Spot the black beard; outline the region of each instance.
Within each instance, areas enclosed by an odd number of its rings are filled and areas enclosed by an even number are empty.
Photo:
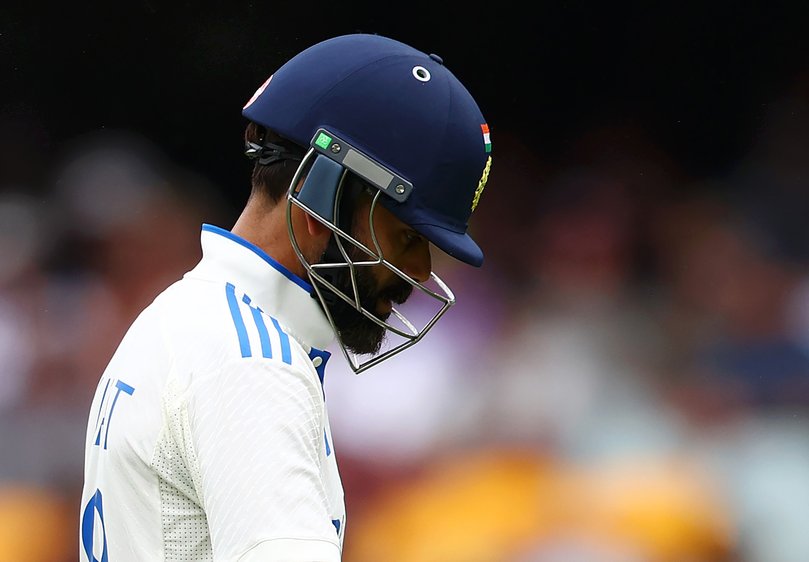
[[[328,306],[340,339],[345,347],[352,352],[359,355],[378,354],[386,335],[386,329],[367,318],[350,304],[335,295],[331,295],[335,302]],[[362,307],[382,320],[387,320],[391,313],[377,314],[376,310],[380,300],[389,300],[394,303],[401,304],[407,300],[413,291],[412,285],[397,277],[393,283],[379,290],[369,267],[355,268],[358,295]],[[349,267],[336,269],[331,275],[331,283],[350,298],[354,295]],[[322,292],[331,293],[327,288],[321,287]]]

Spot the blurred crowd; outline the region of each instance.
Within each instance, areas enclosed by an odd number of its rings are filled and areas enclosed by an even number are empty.
[[[719,177],[693,177],[643,129],[628,125],[603,126],[582,134],[559,161],[547,162],[514,132],[493,129],[494,167],[470,229],[487,255],[480,271],[434,254],[434,268],[454,290],[458,302],[420,343],[376,368],[354,376],[335,348],[325,382],[334,439],[347,497],[346,562],[802,562],[809,560],[809,228],[809,94],[798,90],[768,104],[748,151]],[[0,127],[0,561],[69,562],[76,559],[85,423],[96,382],[127,326],[146,304],[199,260],[199,227],[204,221],[229,229],[238,212],[202,174],[173,164],[153,141],[127,131],[97,131],[64,146],[56,162],[38,153],[36,122],[17,110]],[[233,179],[247,195],[248,176]]]

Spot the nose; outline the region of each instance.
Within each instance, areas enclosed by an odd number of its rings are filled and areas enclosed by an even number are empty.
[[[429,281],[432,270],[430,244],[427,240],[421,240],[406,252],[403,256],[401,269],[405,273],[421,283]]]

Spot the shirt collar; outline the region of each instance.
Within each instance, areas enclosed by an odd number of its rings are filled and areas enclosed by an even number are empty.
[[[311,296],[313,288],[310,283],[297,276],[275,260],[260,248],[227,230],[208,224],[203,224],[201,233],[202,259],[185,277],[232,283],[241,291],[249,296],[253,304],[278,320],[285,328],[286,332],[307,348],[325,349],[334,339],[335,335],[317,300]]]

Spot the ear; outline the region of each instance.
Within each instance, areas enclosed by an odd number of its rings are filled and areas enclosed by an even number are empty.
[[[308,233],[314,238],[327,238],[331,231],[331,230],[307,212],[304,212]]]

